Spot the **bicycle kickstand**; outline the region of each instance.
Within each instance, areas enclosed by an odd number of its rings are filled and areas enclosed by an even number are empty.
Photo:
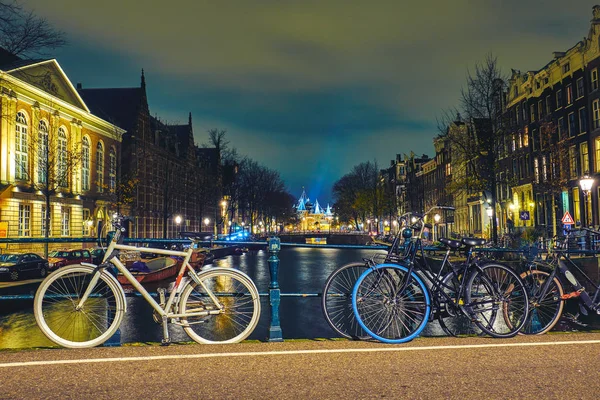
[[[162,315],[163,338],[161,341],[161,346],[167,346],[171,344],[171,340],[169,335],[168,326],[168,320],[165,314],[163,317]]]

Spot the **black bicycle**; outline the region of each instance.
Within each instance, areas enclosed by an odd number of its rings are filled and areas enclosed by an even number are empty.
[[[526,271],[521,274],[529,294],[529,317],[521,333],[526,334],[542,334],[551,330],[557,323],[563,313],[565,301],[572,298],[578,298],[581,310],[594,312],[600,315],[600,287],[578,266],[574,263],[567,251],[568,244],[572,234],[568,233],[563,240],[556,248],[552,249],[546,261],[538,260],[530,262]],[[581,229],[596,235],[600,235],[600,231],[588,228]],[[564,283],[568,283],[572,291],[566,292]],[[585,286],[576,278],[575,273],[584,280]]]

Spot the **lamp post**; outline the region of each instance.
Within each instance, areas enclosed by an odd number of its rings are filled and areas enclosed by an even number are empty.
[[[179,231],[180,233],[181,229],[180,226],[182,222],[182,217],[180,215],[176,215],[178,216],[175,216],[174,220],[177,226],[177,231]]]
[[[331,233],[331,225],[333,218],[332,216],[328,216],[327,219],[328,219],[329,233],[330,235]]]
[[[433,241],[437,240],[436,239],[436,236],[437,226],[441,218],[440,214],[435,213],[434,218],[435,225],[434,223]]]
[[[491,235],[492,223],[491,223],[493,215],[493,210],[491,207],[487,207],[489,208],[486,208],[486,212],[488,217],[489,217],[489,237],[491,237]]]
[[[581,187],[584,197],[584,217],[582,220],[582,225],[585,226],[588,224],[588,199],[591,192],[592,187],[594,183],[594,179],[586,175],[580,179],[579,183]]]

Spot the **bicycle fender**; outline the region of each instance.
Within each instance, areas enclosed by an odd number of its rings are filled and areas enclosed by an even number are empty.
[[[122,286],[118,281],[115,276],[114,276],[107,271],[103,269],[102,274],[107,277],[115,283],[119,289],[124,299],[126,300],[126,298],[124,290]],[[82,262],[80,265],[94,268],[94,269],[98,267],[97,265],[89,263]],[[127,312],[127,301],[124,301],[124,312]]]

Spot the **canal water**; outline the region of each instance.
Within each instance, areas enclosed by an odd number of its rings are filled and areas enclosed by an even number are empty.
[[[282,294],[311,294],[320,293],[327,278],[338,266],[372,256],[377,253],[383,253],[378,250],[297,248],[285,248],[280,253],[279,281]],[[280,319],[284,339],[303,338],[331,338],[336,336],[324,319],[321,309],[321,298],[313,296],[282,296],[280,307]],[[38,330],[32,310],[32,300],[2,300],[0,304],[0,348],[21,348],[55,346]],[[121,327],[121,339],[123,343],[132,342],[159,342],[162,337],[161,327],[153,321],[151,308],[143,298],[127,296],[127,312]],[[215,260],[213,266],[236,268],[246,273],[254,280],[260,293],[268,293],[270,278],[268,263],[268,253],[262,250]],[[262,312],[259,324],[248,339],[265,340],[268,336],[268,330],[270,319],[270,307],[266,296],[261,297]],[[170,331],[174,342],[191,341],[180,327],[171,324]],[[429,323],[423,334],[427,336],[435,336],[443,334],[437,323]],[[28,284],[25,290],[31,293],[35,291],[36,287]],[[8,288],[0,289],[2,295],[11,294]],[[169,282],[158,284],[167,288]],[[156,286],[147,288],[155,291]]]

